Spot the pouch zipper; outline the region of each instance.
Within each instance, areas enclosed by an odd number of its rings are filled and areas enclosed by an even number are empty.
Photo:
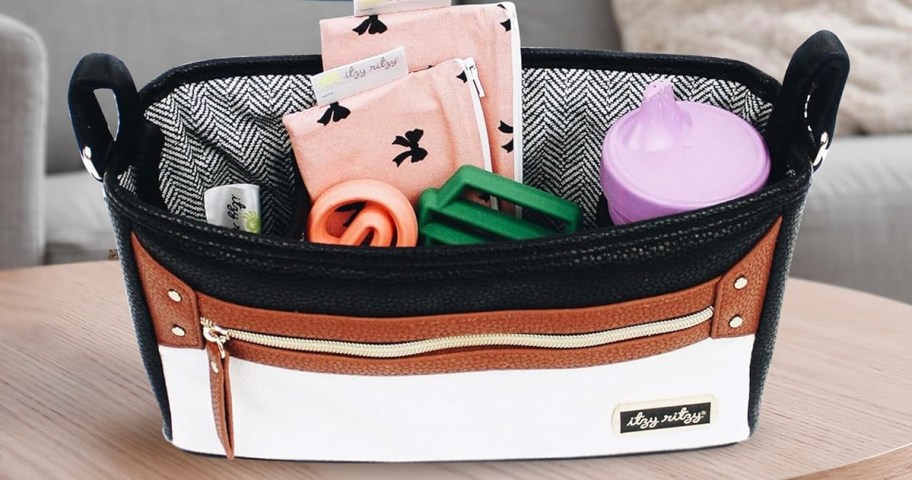
[[[331,354],[365,358],[388,359],[402,358],[453,349],[476,347],[510,347],[564,350],[588,348],[685,330],[709,321],[713,316],[714,308],[710,306],[698,312],[672,319],[584,334],[512,334],[506,333],[482,334],[444,337],[408,342],[378,344],[302,338],[272,335],[221,327],[208,318],[200,318],[204,339],[216,344],[224,359],[225,346],[230,341],[238,341],[276,349],[299,352]]]

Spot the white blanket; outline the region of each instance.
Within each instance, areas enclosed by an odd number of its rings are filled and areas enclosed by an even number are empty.
[[[624,49],[630,51],[659,52],[716,56],[743,60],[781,80],[793,52],[806,38],[821,29],[832,30],[843,42],[852,60],[852,71],[843,98],[838,131],[842,133],[889,133],[912,132],[912,0],[767,0],[760,2],[741,0],[613,0]]]

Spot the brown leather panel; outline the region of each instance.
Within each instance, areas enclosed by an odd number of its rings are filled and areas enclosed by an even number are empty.
[[[229,345],[233,357],[275,367],[321,373],[373,376],[402,376],[500,370],[556,369],[588,367],[615,363],[653,356],[679,349],[709,338],[711,328],[710,321],[685,330],[674,333],[639,339],[598,347],[573,350],[549,350],[525,348],[471,349],[396,359],[371,359],[284,351],[238,342]]]
[[[134,234],[131,238],[134,250],[140,279],[153,323],[158,343],[163,346],[183,348],[203,348],[203,340],[200,327],[196,292],[154,260],[142,246]],[[180,295],[179,303],[172,299],[169,294],[172,289]],[[175,335],[175,327],[178,327],[184,336]]]
[[[768,283],[782,222],[781,217],[745,258],[740,261],[720,279],[716,296],[713,333],[713,338],[725,338],[736,337],[755,333],[759,326]],[[742,277],[748,281],[743,289],[736,289],[736,282]],[[742,319],[740,326],[731,322],[736,316]]]
[[[230,356],[227,351],[224,359],[221,358],[221,354],[217,344],[209,343],[206,348],[210,364],[209,366],[211,402],[216,431],[226,454],[229,459],[234,457],[233,442],[233,430],[230,389],[229,360]]]
[[[700,311],[713,304],[716,282],[712,281],[692,288],[671,294],[613,305],[576,309],[508,311],[428,316],[424,317],[379,319],[277,312],[232,305],[199,293],[200,314],[222,327],[289,337],[375,343],[393,343],[451,336],[502,333],[575,334],[601,331],[683,316]]]
[[[675,293],[613,305],[575,309],[489,312],[406,318],[374,319],[269,311],[230,304],[193,291],[152,259],[134,236],[133,242],[141,277],[160,344],[175,347],[203,348],[198,318],[203,315],[223,327],[283,336],[372,343],[391,343],[460,335],[502,333],[580,334],[663,320],[697,312],[709,305],[715,305],[715,316],[704,326],[714,338],[752,335],[757,329],[780,225],[780,219],[748,255],[721,278]],[[596,348],[559,352],[535,349],[467,349],[394,360],[360,359],[335,356],[276,351],[235,341],[229,347],[242,358],[292,368],[339,373],[374,372],[365,374],[406,374],[398,372],[432,372],[511,368],[559,368],[628,360],[667,351],[666,338],[685,339],[681,346],[700,340],[688,338],[689,333],[704,328],[700,327],[687,331]],[[740,276],[748,278],[748,285],[740,291],[733,286]],[[744,324],[737,328],[730,327],[730,319],[736,315],[742,316]],[[182,295],[182,302],[174,302],[167,294],[172,288]],[[171,331],[176,324],[186,330],[185,337],[177,337]],[[644,354],[625,351],[632,345],[640,345]]]

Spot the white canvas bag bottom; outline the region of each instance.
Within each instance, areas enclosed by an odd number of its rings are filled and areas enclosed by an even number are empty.
[[[493,460],[599,456],[689,449],[735,443],[748,439],[749,368],[754,339],[752,335],[738,338],[710,339],[668,353],[622,363],[573,369],[492,371],[412,376],[376,377],[301,372],[232,359],[230,373],[236,457],[283,460],[393,462]],[[171,410],[173,444],[182,449],[203,454],[225,455],[214,426],[209,385],[209,362],[205,351],[160,347]],[[661,407],[684,404],[694,398],[711,399],[712,413],[709,423],[622,434],[614,411],[632,405],[638,408],[654,403]]]

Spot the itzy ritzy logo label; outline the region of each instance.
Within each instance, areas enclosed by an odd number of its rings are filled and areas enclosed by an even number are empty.
[[[400,47],[388,52],[357,62],[339,67],[311,77],[311,83],[318,106],[325,106],[340,102],[350,97],[382,86],[407,76],[409,72],[405,48]]]
[[[713,400],[709,398],[700,398],[675,401],[620,405],[617,410],[615,417],[620,434],[654,431],[658,430],[709,425],[712,420]]]

